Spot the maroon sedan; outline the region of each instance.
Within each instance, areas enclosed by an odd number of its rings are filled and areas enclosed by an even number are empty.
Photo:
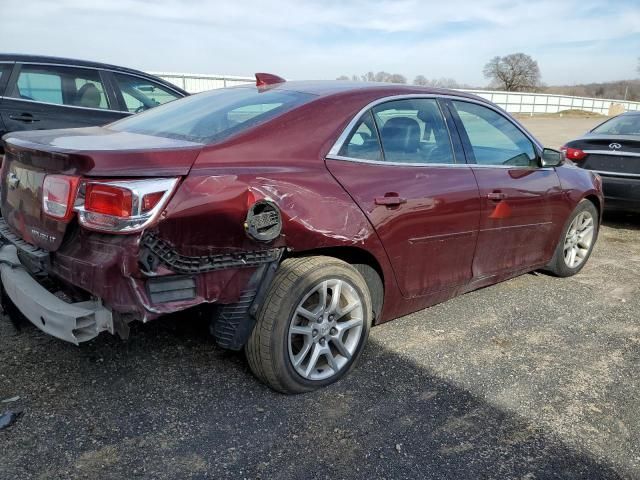
[[[561,153],[543,148],[522,126],[492,103],[465,93],[408,86],[331,82],[286,82],[274,76],[258,74],[257,85],[210,91],[162,106],[104,127],[15,133],[4,137],[6,156],[2,170],[0,269],[5,303],[47,333],[77,344],[106,331],[126,337],[131,320],[148,321],[171,312],[197,308],[211,317],[211,332],[221,347],[245,350],[251,370],[272,388],[289,393],[309,391],[336,381],[354,366],[366,343],[370,327],[462,294],[540,268],[561,276],[575,275],[585,264],[596,241],[603,200],[599,176],[564,162]]]

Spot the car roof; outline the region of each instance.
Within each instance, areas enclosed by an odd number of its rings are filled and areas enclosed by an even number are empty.
[[[401,84],[377,82],[343,81],[331,80],[319,80],[315,81],[289,81],[272,85],[267,88],[288,90],[311,94],[322,97],[348,93],[364,92],[369,93],[373,96],[420,95],[441,95],[471,98],[489,103],[487,100],[472,94],[456,90]]]
[[[0,62],[34,63],[62,65],[69,66],[94,68],[106,70],[110,70],[123,73],[128,73],[146,77],[170,87],[175,90],[187,95],[189,94],[179,87],[159,77],[137,70],[125,67],[109,64],[92,61],[66,58],[62,57],[22,54],[0,53]]]

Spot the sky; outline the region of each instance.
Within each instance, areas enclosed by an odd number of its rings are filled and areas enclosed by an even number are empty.
[[[405,75],[411,82],[418,73],[430,78],[447,77],[471,86],[484,86],[489,82],[481,75],[484,64],[495,56],[518,52],[529,54],[539,63],[543,82],[549,86],[637,78],[640,52],[640,0],[468,0],[388,0],[329,0],[319,1],[289,0],[0,0],[0,52],[52,55],[106,62],[147,71],[178,72],[248,76],[257,71],[275,73],[291,80],[326,79],[381,70]]]

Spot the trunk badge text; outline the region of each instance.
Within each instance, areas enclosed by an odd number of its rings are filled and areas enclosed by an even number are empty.
[[[614,142],[614,143],[609,144],[609,148],[613,150],[618,150],[622,148],[622,145]]]
[[[36,237],[42,241],[45,241],[50,243],[54,243],[56,240],[58,238],[54,235],[49,235],[51,234],[44,233],[34,228],[31,229],[31,233],[35,239]]]
[[[20,180],[16,174],[12,172],[12,173],[9,174],[8,179],[8,184],[9,188],[13,190],[17,188],[20,182]]]

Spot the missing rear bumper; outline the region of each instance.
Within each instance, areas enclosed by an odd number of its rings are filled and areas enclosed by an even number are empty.
[[[48,334],[60,339],[76,344],[90,340],[103,331],[114,333],[114,322],[112,312],[96,300],[74,303],[67,303],[50,292],[37,282],[24,268],[18,257],[16,247],[12,245],[5,245],[0,248],[0,275],[4,292],[22,314],[39,329]]]

